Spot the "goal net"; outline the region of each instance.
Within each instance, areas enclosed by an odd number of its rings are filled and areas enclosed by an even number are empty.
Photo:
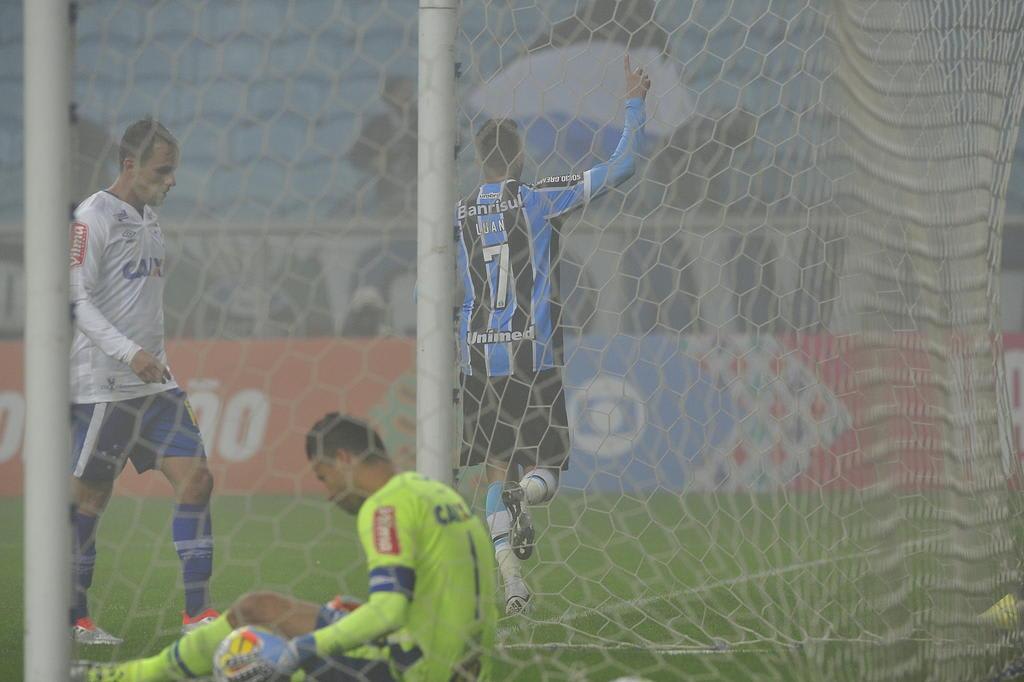
[[[623,52],[650,74],[646,135],[635,178],[558,221],[565,389],[571,436],[570,464],[555,500],[532,510],[539,538],[523,574],[533,593],[529,613],[501,620],[499,680],[683,679],[984,679],[1016,654],[1017,639],[980,624],[976,616],[1020,584],[1019,466],[1002,370],[998,285],[1003,204],[1024,95],[1024,6],[1012,0],[691,0],[464,0],[458,26],[458,196],[479,185],[472,135],[488,117],[515,118],[527,150],[524,181],[582,171],[610,156],[622,128]],[[337,409],[373,421],[403,468],[415,461],[414,342],[417,6],[408,0],[96,0],[77,5],[74,72],[76,201],[109,184],[116,173],[117,139],[128,123],[147,114],[161,119],[182,142],[178,183],[159,212],[167,246],[165,307],[170,365],[191,398],[215,475],[213,599],[219,607],[250,589],[278,589],[315,602],[367,589],[352,521],[326,504],[301,452],[305,432],[322,413]],[[100,524],[92,604],[97,622],[128,640],[110,655],[82,649],[76,655],[126,657],[157,651],[180,628],[180,568],[171,541],[170,491],[158,475],[128,472]],[[482,514],[486,487],[481,470],[461,474],[460,490]]]
[[[530,574],[542,593],[530,618],[506,624],[503,643],[554,675],[637,674],[655,679],[979,679],[1010,652],[1006,642],[978,624],[976,615],[1017,583],[1019,516],[1010,489],[1017,472],[1002,375],[996,290],[1002,205],[1020,111],[1022,12],[1014,3],[801,2],[655,3],[638,1],[521,7],[466,2],[462,17],[463,111],[473,129],[487,116],[513,114],[521,123],[539,178],[608,158],[621,126],[619,55],[627,49],[646,65],[653,81],[648,127],[652,142],[639,181],[601,199],[561,224],[567,390],[572,408],[573,459],[562,491],[541,522],[540,558]]]

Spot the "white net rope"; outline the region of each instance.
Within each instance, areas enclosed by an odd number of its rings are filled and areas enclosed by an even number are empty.
[[[523,574],[534,595],[529,614],[501,621],[501,679],[604,680],[631,674],[653,679],[981,679],[1013,654],[1006,641],[972,618],[1019,584],[1018,517],[1009,482],[1017,473],[1001,374],[997,282],[1003,203],[1022,102],[1024,9],[1009,0],[830,2],[817,0],[464,2],[459,12],[459,196],[480,183],[472,136],[488,117],[513,117],[524,135],[527,181],[586,169],[609,158],[622,127],[623,52],[651,74],[646,143],[635,178],[561,220],[559,260],[571,457],[556,498],[533,511],[539,540]],[[108,185],[116,171],[116,137],[135,118],[154,114],[177,135],[183,148],[178,183],[160,212],[167,244],[166,319],[171,366],[193,402],[215,476],[213,597],[218,606],[257,586],[316,601],[366,590],[352,523],[328,507],[303,467],[302,436],[315,419],[332,408],[370,418],[405,467],[414,457],[413,298],[415,255],[416,4],[401,0],[251,0],[238,2],[97,0],[79,6],[75,45],[76,200]],[[118,658],[156,651],[180,625],[167,489],[129,473],[101,524],[92,602],[99,623],[130,635]],[[483,512],[482,471],[468,470],[460,489]]]
[[[529,620],[506,627],[508,645],[589,652],[555,659],[614,668],[627,648],[650,677],[844,678],[871,679],[971,677],[1008,653],[973,617],[1016,583],[1015,511],[1008,488],[1010,440],[1006,426],[995,292],[1002,205],[1019,114],[1021,11],[1011,4],[943,3],[925,8],[908,3],[591,3],[561,17],[553,6],[516,8],[467,1],[463,9],[461,54],[469,66],[462,111],[475,127],[490,115],[519,119],[539,178],[606,159],[619,129],[617,59],[624,50],[640,55],[653,79],[648,129],[654,140],[640,181],[605,197],[563,223],[567,389],[577,457],[550,516],[530,578],[546,589]],[[515,31],[532,12],[544,17],[535,36]],[[488,61],[485,46],[497,42],[509,51]],[[700,651],[733,652],[728,656],[672,657]]]

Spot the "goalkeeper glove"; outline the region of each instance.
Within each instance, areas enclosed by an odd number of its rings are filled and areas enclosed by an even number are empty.
[[[299,650],[294,640],[288,640],[267,631],[253,628],[249,631],[258,638],[260,643],[252,655],[259,662],[257,668],[265,672],[257,679],[253,677],[253,682],[277,682],[290,679],[291,675],[299,669],[301,663]]]

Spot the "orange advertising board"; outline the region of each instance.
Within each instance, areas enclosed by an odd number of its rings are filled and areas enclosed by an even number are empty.
[[[562,486],[577,489],[763,490],[765,485],[785,485],[795,489],[865,487],[875,483],[875,468],[864,464],[861,450],[879,430],[856,430],[858,413],[872,396],[850,386],[856,356],[835,337],[810,335],[770,339],[739,336],[728,338],[692,336],[668,342],[593,336],[567,344],[566,399],[572,435],[571,465]],[[412,339],[176,340],[167,349],[178,383],[188,392],[206,447],[219,494],[322,494],[304,456],[305,433],[324,413],[335,410],[366,419],[380,431],[389,450],[402,468],[414,467],[415,412],[414,343]],[[22,453],[25,416],[21,343],[0,342],[0,497],[22,494],[22,457],[65,457],[70,453]],[[933,450],[935,424],[922,418],[892,420],[884,434],[918,446],[901,449],[902,485],[934,486],[943,476],[942,457]],[[1024,418],[1024,333],[1003,336],[1011,429],[1019,452]],[[159,474],[137,475],[130,465],[117,483],[120,492],[138,495],[170,495],[170,487]],[[906,414],[922,414],[935,399],[925,385],[888,389],[884,399],[897,401]],[[927,367],[925,354],[901,351],[893,360],[899,368]],[[54,427],[68,424],[66,414],[53,416]]]
[[[295,340],[179,341],[168,343],[168,355],[176,381],[187,391],[199,423],[219,493],[271,493],[320,492],[320,486],[308,469],[304,453],[305,433],[324,413],[335,410],[371,420],[380,431],[393,455],[404,465],[411,462],[415,425],[414,416],[415,401],[413,376],[414,344],[410,339],[349,339],[328,338]],[[21,342],[5,342],[0,347],[0,495],[19,495],[22,484],[21,456],[53,456],[57,453],[21,453],[25,416]],[[137,475],[129,464],[117,485],[121,492],[144,495],[170,495],[170,487],[159,474]],[[54,415],[54,423],[66,419],[68,415]]]

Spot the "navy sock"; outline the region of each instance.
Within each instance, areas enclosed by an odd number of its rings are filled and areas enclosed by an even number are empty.
[[[213,556],[212,521],[208,505],[188,504],[178,504],[175,509],[172,527],[174,544],[182,564],[182,572],[185,595],[185,612],[190,616],[195,616],[209,606],[209,580],[212,572]]]
[[[73,625],[78,619],[88,616],[87,590],[91,586],[96,557],[95,536],[98,517],[81,513],[76,510],[73,515],[73,572],[74,582],[70,618]]]

